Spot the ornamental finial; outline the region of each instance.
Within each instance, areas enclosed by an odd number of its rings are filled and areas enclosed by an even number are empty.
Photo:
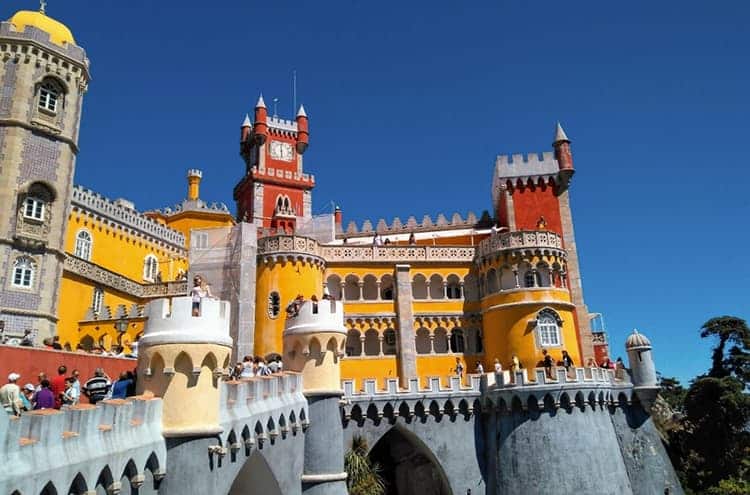
[[[39,12],[43,14],[46,14],[46,9],[47,1],[45,0],[40,0],[40,5]]]

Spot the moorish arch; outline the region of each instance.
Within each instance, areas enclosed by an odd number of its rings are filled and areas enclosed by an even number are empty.
[[[229,495],[284,495],[281,490],[278,482],[265,458],[256,450],[247,460],[237,475],[232,485],[229,490]]]
[[[435,495],[452,495],[451,488],[444,470],[431,450],[412,432],[396,424],[382,436],[374,445],[370,451],[369,458],[380,465],[382,469],[381,474],[386,483],[386,495],[406,495],[420,493]]]

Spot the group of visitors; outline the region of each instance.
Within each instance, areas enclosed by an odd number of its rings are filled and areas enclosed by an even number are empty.
[[[277,355],[267,361],[267,360],[259,356],[252,356],[246,355],[241,362],[236,363],[230,375],[230,380],[236,380],[246,378],[250,378],[258,376],[269,376],[283,371],[283,365],[281,356]]]
[[[302,306],[306,301],[305,297],[301,294],[299,294],[286,306],[286,314],[287,318],[294,318],[298,316]],[[313,294],[310,299],[312,303],[313,309],[312,311],[314,314],[318,312],[318,305],[319,301],[317,296]],[[326,286],[323,291],[322,300],[335,301],[335,298],[330,293]]]
[[[383,239],[379,233],[377,233],[373,236],[373,240],[372,242],[373,246],[391,245],[391,240],[388,238]],[[409,245],[416,245],[416,238],[413,232],[409,235],[408,242]],[[344,243],[346,243],[346,238],[344,238]]]
[[[102,368],[97,368],[92,377],[82,384],[79,371],[75,368],[69,375],[66,365],[60,365],[57,370],[57,374],[50,379],[45,372],[40,372],[37,377],[37,384],[27,383],[21,387],[19,383],[21,375],[15,372],[9,373],[7,383],[0,388],[0,405],[8,414],[18,416],[25,411],[45,409],[61,409],[79,404],[84,395],[92,405],[104,399],[122,399],[135,395],[136,374],[130,371],[120,373],[119,378],[113,383]]]

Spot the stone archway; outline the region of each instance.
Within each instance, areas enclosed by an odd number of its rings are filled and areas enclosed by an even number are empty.
[[[386,482],[386,495],[408,495],[418,493],[437,495],[453,495],[446,476],[438,461],[428,447],[412,433],[395,426],[379,439],[370,451],[369,456],[372,461],[378,463],[382,468],[381,474]]]
[[[266,460],[257,450],[247,460],[237,475],[229,491],[229,495],[284,495],[281,490],[278,482]]]

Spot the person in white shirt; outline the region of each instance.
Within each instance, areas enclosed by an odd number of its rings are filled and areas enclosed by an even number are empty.
[[[479,374],[484,374],[484,369],[482,363],[479,361],[477,361],[476,366],[476,373]]]
[[[8,383],[0,388],[0,404],[8,414],[16,416],[20,415],[22,407],[22,401],[20,397],[20,388],[16,383],[21,376],[17,373],[10,373],[8,376]]]
[[[502,366],[499,360],[500,359],[495,359],[494,362],[494,367],[495,373],[499,373],[502,372]]]
[[[210,290],[210,287],[200,275],[196,275],[193,280],[194,284],[190,292],[192,299],[192,316],[200,316],[200,306],[202,298],[208,298],[213,297]]]

